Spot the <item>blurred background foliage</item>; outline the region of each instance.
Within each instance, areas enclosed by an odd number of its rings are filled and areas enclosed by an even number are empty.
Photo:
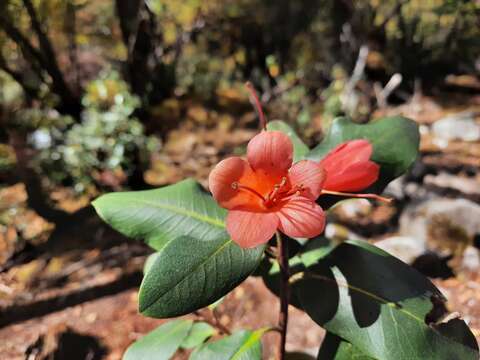
[[[103,190],[144,186],[141,174],[148,166],[150,156],[159,150],[167,132],[177,126],[184,114],[182,102],[194,100],[212,109],[226,109],[235,116],[240,109],[232,104],[247,102],[242,86],[249,79],[261,90],[263,102],[268,106],[270,117],[287,119],[308,137],[312,122],[319,121],[324,129],[336,115],[347,114],[359,121],[365,121],[388,97],[390,102],[403,102],[420,83],[426,93],[445,86],[446,75],[478,74],[480,65],[480,2],[464,0],[204,0],[3,0],[0,7],[0,173],[9,172],[15,165],[26,166],[24,159],[44,178],[43,184],[69,186],[77,193],[92,196]],[[385,91],[393,80],[392,92]],[[26,153],[19,144],[31,150]]]

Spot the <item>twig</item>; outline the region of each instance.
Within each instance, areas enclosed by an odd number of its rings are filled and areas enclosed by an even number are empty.
[[[77,14],[76,16],[77,7],[73,0],[69,0],[66,5],[65,26],[65,30],[67,34],[69,43],[68,44],[68,52],[71,68],[71,70],[73,73],[75,92],[80,92],[80,77],[78,59],[78,50],[76,38],[77,34],[76,24]]]
[[[381,108],[385,108],[387,105],[387,101],[389,97],[398,87],[401,83],[403,79],[402,75],[396,72],[390,79],[383,89],[380,87],[382,86],[375,82],[374,86],[375,94],[378,106]]]
[[[289,271],[288,246],[288,242],[283,240],[281,234],[277,231],[276,235],[277,245],[277,258],[280,268],[281,276],[280,299],[280,309],[278,325],[280,329],[280,341],[278,345],[278,356],[279,360],[285,360],[285,349],[287,332],[288,318],[288,308],[290,296]]]
[[[354,95],[354,90],[358,83],[363,77],[369,52],[368,46],[362,45],[359,51],[357,60],[352,74],[345,86],[345,87],[340,97],[342,108],[346,113],[351,113],[356,109],[357,105],[356,97],[351,95]]]
[[[214,312],[215,311],[209,310],[210,317],[204,314],[199,310],[198,310],[193,312],[193,313],[203,321],[213,326],[214,327],[222,333],[227,335],[231,335],[231,331],[227,327],[222,324],[221,323]]]
[[[369,51],[368,45],[362,45],[359,51],[358,56],[352,75],[347,83],[345,87],[344,94],[347,98],[351,93],[357,84],[361,79],[364,73],[365,68]]]

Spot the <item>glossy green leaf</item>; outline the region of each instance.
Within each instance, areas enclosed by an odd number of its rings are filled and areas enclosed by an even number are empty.
[[[124,355],[123,360],[169,360],[179,348],[182,343],[189,333],[192,327],[193,323],[191,320],[176,320],[164,324],[154,330],[134,343],[129,347]]]
[[[209,338],[217,332],[212,326],[207,323],[203,322],[195,322],[191,328],[187,336],[183,341],[181,345],[182,348],[187,349],[195,348],[203,343]]]
[[[414,269],[383,251],[365,242],[349,241],[338,246],[327,255],[308,267],[301,278],[294,283],[294,290],[303,308],[319,325],[349,342],[365,355],[378,359],[391,360],[433,359],[437,360],[460,359],[478,359],[478,348],[473,335],[463,321],[436,325],[435,323],[444,310],[444,298],[435,286],[425,277]]]
[[[394,179],[406,172],[413,163],[418,155],[419,141],[419,136],[418,125],[412,120],[399,116],[394,117],[388,117],[379,119],[366,124],[357,124],[346,118],[339,118],[335,119],[327,135],[324,140],[307,154],[306,157],[313,160],[319,160],[326,156],[328,152],[338,145],[349,140],[358,139],[367,139],[373,144],[374,151],[371,159],[381,166],[380,180],[375,188],[380,189]]]
[[[230,336],[224,338],[215,342],[207,343],[196,349],[190,356],[190,360],[262,360],[262,352],[261,337],[268,329],[261,329],[253,332],[245,330],[239,331]]]
[[[195,181],[188,179],[173,185],[153,190],[111,193],[102,196],[94,201],[93,205],[101,218],[115,229],[128,237],[142,239],[154,249],[159,250],[170,241],[180,236],[188,236],[206,241],[214,239],[225,235],[224,222],[226,211],[218,206],[211,196]]]
[[[309,148],[304,143],[296,133],[288,124],[280,120],[275,120],[267,123],[267,130],[278,131],[285,133],[292,141],[294,148],[294,154],[293,161],[296,162],[304,158],[307,153],[309,152]]]
[[[141,312],[147,316],[162,318],[183,315],[208,305],[219,299],[234,288],[253,272],[260,262],[264,247],[261,246],[253,249],[242,249],[238,246],[224,232],[223,236],[205,241],[194,238],[183,236],[169,243],[162,248],[157,258],[144,278],[140,288],[139,300]]]
[[[335,335],[329,332],[327,332],[320,349],[316,360],[353,360],[351,359],[360,360],[376,360],[373,358],[365,355],[350,343]]]
[[[150,269],[159,255],[158,251],[154,253],[149,255],[146,260],[143,269],[143,273],[146,274]]]
[[[298,273],[304,271],[309,266],[316,263],[321,259],[329,254],[334,249],[330,243],[326,238],[320,236],[315,238],[308,240],[301,252],[289,259],[290,274],[293,278]],[[281,279],[280,274],[280,269],[278,263],[272,259],[265,257],[258,269],[263,269],[259,272],[266,286],[272,293],[278,297],[280,293],[280,283]],[[295,292],[290,294],[290,304],[302,310],[302,306]]]
[[[155,190],[113,193],[102,196],[94,202],[94,206],[101,217],[114,228],[127,236],[144,239],[147,243],[158,251],[146,265],[146,273],[140,289],[140,311],[146,315],[161,318],[182,315],[213,303],[234,288],[253,272],[260,262],[264,247],[260,246],[254,249],[241,249],[230,238],[225,230],[224,219],[226,211],[218,206],[211,196],[192,180],[187,180],[174,185]]]

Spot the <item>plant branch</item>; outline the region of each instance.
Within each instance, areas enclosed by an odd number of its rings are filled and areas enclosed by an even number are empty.
[[[278,325],[280,329],[280,341],[278,345],[278,356],[279,360],[285,360],[285,349],[287,333],[288,317],[288,308],[290,297],[289,270],[288,247],[288,242],[282,239],[281,234],[277,231],[276,235],[277,245],[277,260],[279,264],[281,273],[280,300],[280,309]]]
[[[32,29],[38,40],[38,48],[34,46],[27,36],[24,35],[21,30],[14,25],[10,20],[13,16],[4,7],[0,13],[0,28],[5,32],[6,36],[19,46],[28,64],[38,77],[50,87],[52,92],[59,96],[61,103],[57,108],[61,113],[66,113],[71,115],[78,120],[82,107],[79,99],[70,89],[59,67],[53,47],[46,33],[42,28],[35,9],[32,4],[31,0],[22,0],[30,18]],[[51,79],[51,83],[45,81],[43,74],[44,71]]]
[[[32,86],[28,84],[28,82],[24,80],[24,77],[21,72],[15,70],[9,67],[6,60],[0,52],[0,70],[2,70],[11,76],[22,88],[27,96],[32,99],[38,98],[39,93],[40,89]]]
[[[10,131],[9,134],[10,144],[14,150],[17,160],[16,175],[19,181],[23,182],[28,196],[27,201],[28,206],[32,209],[39,215],[48,221],[57,224],[65,224],[70,215],[66,211],[55,209],[49,202],[49,197],[43,189],[41,179],[31,166],[30,159],[32,155],[27,147],[25,136],[14,131]]]
[[[68,38],[68,52],[71,69],[73,73],[74,85],[74,91],[79,94],[81,85],[80,79],[78,59],[78,50],[76,38],[77,34],[77,26],[76,22],[77,18],[77,7],[73,0],[69,0],[66,5],[65,22],[65,30],[67,34]]]
[[[32,28],[35,33],[38,40],[39,46],[44,56],[44,67],[51,77],[53,82],[53,86],[58,94],[62,97],[64,102],[69,105],[80,105],[75,96],[67,84],[58,64],[55,52],[51,42],[46,32],[43,30],[35,9],[31,0],[23,0],[24,5],[30,18]]]
[[[209,310],[209,316],[204,313],[201,312],[201,310],[197,310],[197,311],[192,312],[203,321],[209,324],[218,330],[221,334],[231,335],[231,331],[219,321],[213,310]]]

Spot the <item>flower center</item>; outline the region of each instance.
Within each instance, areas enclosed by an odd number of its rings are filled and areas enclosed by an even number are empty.
[[[233,182],[231,185],[232,189],[249,192],[261,200],[263,205],[268,208],[275,206],[279,201],[296,194],[299,195],[304,189],[302,185],[298,185],[292,188],[288,186],[287,179],[286,177],[282,177],[280,183],[274,185],[272,190],[265,196],[261,194],[256,190],[248,186],[243,185],[237,182]]]

